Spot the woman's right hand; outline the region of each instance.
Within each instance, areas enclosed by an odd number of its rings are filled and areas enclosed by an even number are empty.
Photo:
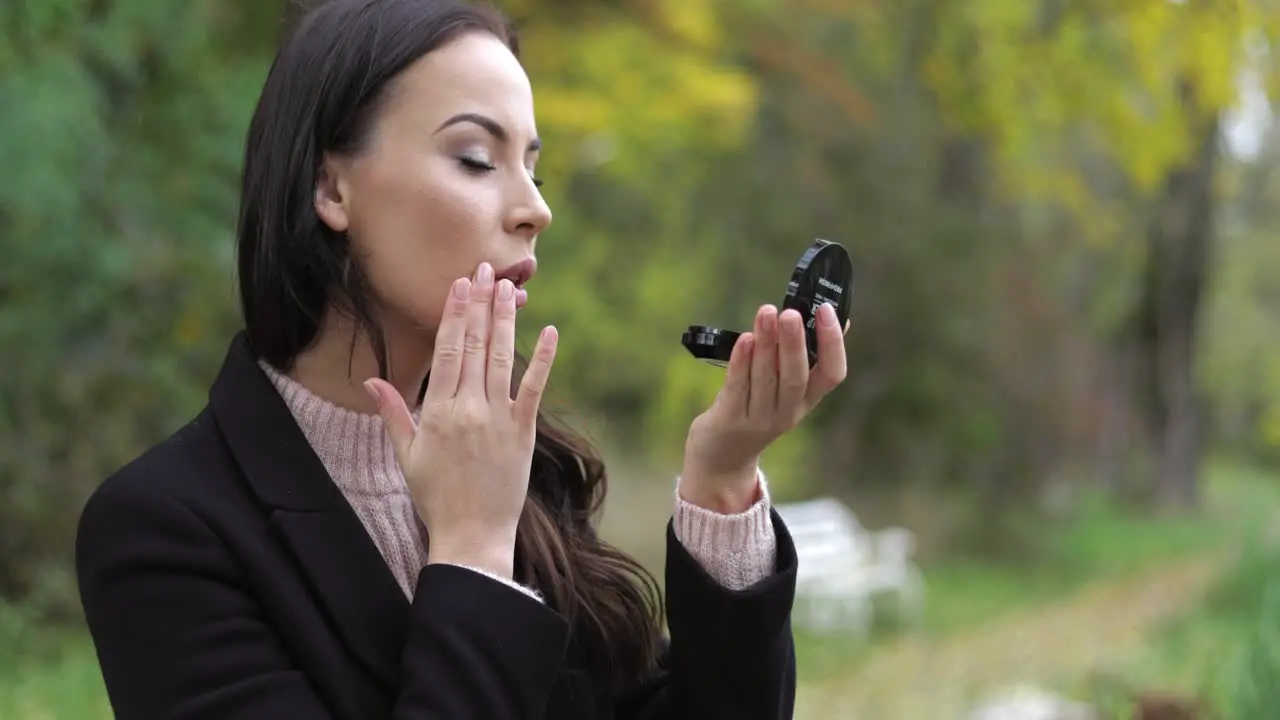
[[[474,280],[458,279],[452,286],[435,343],[434,355],[419,422],[416,426],[402,397],[388,382],[375,378],[367,381],[393,445],[396,458],[429,536],[428,562],[472,566],[509,579],[513,574],[515,531],[525,502],[535,439],[537,413],[555,355],[558,336],[554,327],[544,328],[514,401],[510,393],[515,354],[515,305],[513,284],[506,279],[495,284],[491,265],[483,263]]]

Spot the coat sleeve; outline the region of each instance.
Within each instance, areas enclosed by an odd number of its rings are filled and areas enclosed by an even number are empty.
[[[125,720],[148,718],[271,720],[282,718],[317,720],[332,717],[309,679],[295,663],[266,618],[227,548],[196,513],[159,490],[110,481],[89,500],[80,520],[76,544],[76,567],[82,602],[115,717]],[[541,718],[565,651],[568,627],[558,615],[535,599],[494,580],[460,567],[428,566],[420,576],[401,665],[401,683],[392,718]]]
[[[796,689],[796,659],[790,620],[795,591],[797,560],[794,545],[780,517],[771,509],[770,516],[777,538],[777,565],[772,575],[744,590],[727,589],[710,576],[677,539],[670,523],[667,532],[666,586],[669,635],[657,673],[633,690],[620,696],[615,705],[619,720],[778,720],[792,718]]]

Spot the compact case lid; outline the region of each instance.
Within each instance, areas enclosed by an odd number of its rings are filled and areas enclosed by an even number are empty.
[[[695,357],[710,364],[726,368],[733,348],[742,333],[735,331],[723,330],[714,327],[695,325],[690,325],[683,335],[682,343]]]
[[[849,255],[841,245],[819,239],[806,251],[797,264],[788,287],[783,307],[797,310],[804,319],[810,366],[816,363],[818,352],[816,329],[816,315],[822,303],[830,303],[836,311],[839,326],[843,327],[848,318],[851,304],[850,286],[852,279],[852,267]]]
[[[842,328],[848,319],[851,303],[852,264],[846,249],[837,243],[819,239],[805,251],[795,266],[781,308],[797,310],[804,321],[810,368],[817,362],[818,350],[816,331],[816,314],[821,304],[830,303],[835,308],[839,324]],[[682,343],[697,359],[722,367],[727,365],[733,347],[741,332],[700,325],[690,325],[683,335]]]

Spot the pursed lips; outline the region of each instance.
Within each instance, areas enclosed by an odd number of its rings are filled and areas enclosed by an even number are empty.
[[[536,274],[537,266],[536,259],[530,257],[513,264],[495,273],[495,281],[506,279],[512,282],[516,289],[515,298],[517,308],[525,307],[528,300],[528,293],[523,286]]]

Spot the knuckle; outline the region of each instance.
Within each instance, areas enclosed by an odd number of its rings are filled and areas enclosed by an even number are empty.
[[[464,335],[463,346],[463,352],[469,355],[480,354],[485,351],[485,339],[478,329],[472,328],[468,328]]]
[[[540,390],[546,385],[546,379],[548,375],[547,370],[548,366],[546,364],[534,363],[526,370],[522,379],[521,384],[530,390]]]
[[[497,369],[504,370],[512,368],[514,364],[514,354],[510,349],[503,347],[495,347],[490,349],[490,365]]]
[[[470,402],[460,404],[455,415],[454,421],[459,428],[466,430],[476,430],[484,427],[487,419],[486,409],[478,403]]]
[[[444,361],[454,361],[461,357],[463,353],[463,346],[453,342],[440,345],[436,349],[436,353],[439,360]]]
[[[446,409],[436,406],[424,407],[419,422],[420,426],[433,434],[439,434],[448,429],[450,422],[450,415]]]
[[[834,386],[843,382],[847,375],[847,366],[839,366],[833,368],[826,374],[830,385]]]
[[[532,397],[540,397],[544,392],[546,385],[546,377],[544,373],[536,372],[527,372],[521,384],[521,392]]]
[[[542,377],[548,376],[555,356],[547,352],[545,348],[538,348],[529,360],[523,374],[532,380]]]

